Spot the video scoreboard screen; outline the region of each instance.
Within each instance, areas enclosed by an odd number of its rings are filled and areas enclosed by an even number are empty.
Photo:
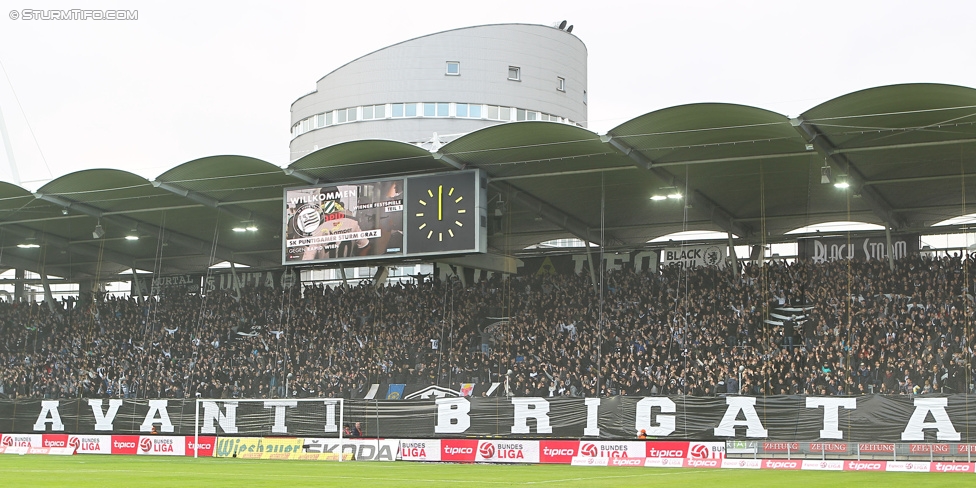
[[[282,264],[326,263],[353,260],[371,260],[423,256],[480,253],[486,252],[487,244],[486,219],[486,180],[479,170],[456,172],[335,184],[287,188],[284,192]]]

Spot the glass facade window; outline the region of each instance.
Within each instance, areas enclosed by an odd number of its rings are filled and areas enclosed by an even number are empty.
[[[586,104],[588,103],[587,91],[585,90],[583,90],[583,103]]]
[[[565,92],[566,90],[566,81],[565,79],[561,77],[557,77],[557,90]]]
[[[387,117],[400,118],[421,116],[435,118],[450,117],[493,120],[502,122],[539,120],[574,124],[571,120],[545,113],[518,108],[455,102],[415,102],[407,103],[378,104],[344,108],[313,115],[295,123],[291,128],[291,134],[294,139],[309,131],[343,123],[383,119]]]
[[[449,75],[456,76],[460,75],[460,63],[455,61],[448,61],[446,67],[446,74]]]
[[[520,68],[515,66],[509,66],[508,71],[508,79],[515,81],[520,81]]]

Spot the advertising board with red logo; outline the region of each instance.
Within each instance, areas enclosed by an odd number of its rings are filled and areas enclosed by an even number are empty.
[[[930,462],[903,462],[889,461],[886,465],[886,471],[893,472],[930,472]]]
[[[139,436],[137,455],[160,455],[181,456],[185,456],[185,438],[181,436]]]
[[[32,447],[42,447],[42,434],[2,434],[0,437],[0,445],[7,447],[23,447],[27,448]]]
[[[848,450],[848,443],[834,443],[820,442],[818,443],[809,443],[808,447],[809,451],[813,452],[836,453],[846,453]]]
[[[572,458],[577,455],[581,442],[579,441],[545,440],[539,441],[540,449],[540,463],[571,464]]]
[[[725,442],[690,442],[687,457],[697,459],[721,459],[725,458]]]
[[[686,459],[662,458],[645,458],[644,463],[644,467],[667,468],[680,468],[684,466]]]
[[[442,439],[440,442],[440,461],[452,462],[473,463],[476,458],[476,452],[478,448],[479,441],[475,439]]]
[[[801,468],[803,470],[813,470],[836,471],[840,471],[844,469],[844,462],[840,460],[803,460]]]
[[[730,459],[726,458],[721,460],[721,468],[726,469],[760,469],[762,466],[762,460],[756,459]]]
[[[68,434],[42,434],[42,443],[40,447],[53,448],[68,448]]]
[[[574,466],[608,466],[609,458],[605,457],[581,456],[573,457],[570,464]]]
[[[650,458],[681,458],[688,457],[689,449],[689,442],[673,441],[650,441],[645,443],[645,457]]]
[[[136,455],[139,447],[140,436],[134,435],[113,435],[111,438],[111,454]]]
[[[435,439],[400,439],[399,455],[401,460],[410,461],[441,461],[441,440]]]
[[[502,440],[497,441],[491,440],[483,440],[478,443],[475,462],[512,463],[540,463],[539,448],[539,441],[531,440],[520,440],[516,441]]]
[[[78,454],[111,454],[111,436],[107,435],[70,435],[68,438],[68,445]]]
[[[616,457],[607,458],[607,466],[622,467],[643,467],[645,462],[645,458]]]
[[[642,458],[646,457],[645,442],[633,441],[621,441],[617,442],[607,441],[580,441],[579,451],[578,455],[584,457],[631,457]]]
[[[896,445],[889,443],[858,443],[858,451],[861,453],[893,453]]]
[[[930,465],[930,472],[949,472],[970,473],[974,473],[974,464],[966,462],[932,462]]]
[[[762,448],[763,452],[798,452],[800,448],[800,444],[797,442],[762,442]]]
[[[198,440],[198,444],[194,444],[195,436],[185,436],[185,454],[188,456],[194,456],[194,446],[198,447],[197,457],[212,457],[214,454],[214,447],[216,443],[216,436],[199,436]]]
[[[845,461],[844,466],[844,471],[885,471],[887,462],[883,460],[868,460],[866,461]]]
[[[720,468],[721,466],[722,460],[718,459],[705,459],[685,458],[684,460],[683,467],[688,468]]]
[[[801,470],[801,460],[767,459],[766,459],[762,461],[762,469],[770,469],[793,470]]]
[[[910,444],[909,447],[912,454],[928,453],[941,454],[950,454],[950,448],[949,444]]]

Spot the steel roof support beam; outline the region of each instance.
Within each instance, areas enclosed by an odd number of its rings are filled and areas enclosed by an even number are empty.
[[[215,257],[225,261],[234,262],[238,260],[233,251],[221,246],[214,246],[213,242],[199,239],[172,231],[166,231],[154,225],[139,221],[123,215],[109,215],[101,209],[84,203],[74,201],[58,196],[35,193],[35,197],[82,213],[98,219],[103,219],[121,227],[143,231],[157,235],[163,235],[166,241],[196,252],[207,255],[213,252]],[[257,258],[249,258],[241,263],[253,266],[261,266],[280,265],[280,263],[268,261]]]
[[[489,175],[489,180],[494,187],[512,199],[517,201],[522,205],[531,209],[544,219],[569,232],[585,242],[592,242],[604,246],[599,233],[580,220],[528,193],[508,183],[500,181],[492,181]],[[466,169],[467,165],[456,160],[450,156],[437,152],[432,152],[434,159],[441,161],[454,168],[460,170]],[[607,243],[620,243],[619,239],[610,234],[603,233]]]
[[[659,167],[652,161],[637,150],[627,144],[605,134],[601,140],[630,158],[637,166],[650,172],[660,179],[677,188],[687,188],[687,195],[685,195],[685,204],[697,213],[703,215],[724,231],[733,233],[742,238],[750,238],[754,233],[751,227],[741,223],[729,212],[715,202],[701,191],[689,186],[687,182],[665,170]]]
[[[300,170],[296,170],[292,168],[284,168],[283,171],[287,176],[292,176],[305,182],[312,185],[318,185],[321,181],[320,179],[312,176]]]
[[[133,268],[137,268],[136,264],[137,260],[132,256],[105,249],[100,249],[96,246],[72,242],[65,238],[58,236],[41,232],[19,225],[9,225],[4,227],[5,231],[27,238],[33,238],[41,242],[38,243],[49,245],[72,252],[95,258],[101,258],[107,261]]]
[[[44,266],[44,263],[40,263],[35,260],[30,260],[11,255],[10,253],[3,253],[0,257],[0,265],[16,269],[22,269],[31,271],[40,275],[49,274],[66,278],[72,276],[70,270],[64,268]],[[54,280],[59,282],[62,280]]]
[[[274,229],[278,227],[280,223],[271,221],[250,211],[233,204],[223,203],[216,199],[199,192],[187,189],[183,187],[171,183],[154,180],[150,182],[153,186],[170,192],[206,206],[229,214],[244,221],[257,221],[263,226]]]
[[[591,242],[603,246],[611,246],[621,244],[621,240],[611,233],[604,232],[605,243],[600,237],[599,228],[593,229],[583,222],[536,197],[504,182],[491,183],[497,189],[522,205],[536,212],[539,216],[572,234],[585,242]]]
[[[823,156],[847,176],[850,185],[861,190],[862,198],[875,213],[879,217],[889,226],[895,229],[899,229],[906,226],[904,219],[896,213],[893,207],[870,185],[868,181],[847,156],[841,153],[829,139],[826,135],[821,132],[816,126],[800,117],[790,119],[791,124],[797,132]]]
[[[873,146],[867,147],[852,148],[842,149],[838,148],[833,151],[837,154],[872,151],[926,147],[961,144],[969,144],[976,143],[976,139],[970,138],[965,139],[959,139],[939,141],[933,141]]]

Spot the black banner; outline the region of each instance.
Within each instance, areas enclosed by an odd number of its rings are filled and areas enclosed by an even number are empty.
[[[862,261],[887,259],[888,255],[886,236],[882,235],[877,237],[853,237],[849,239],[845,237],[816,238],[797,240],[799,259],[809,258],[818,263],[843,259],[857,259]],[[914,234],[912,235],[892,235],[891,238],[895,260],[900,259],[919,252],[920,235]]]
[[[336,436],[341,424],[361,423],[368,437],[409,438],[493,437],[512,438],[580,438],[631,439],[644,429],[651,438],[699,440],[758,439],[789,441],[843,440],[859,442],[948,441],[976,442],[976,397],[961,395],[912,397],[904,396],[819,397],[795,396],[745,397],[690,397],[543,398],[539,397],[492,398],[443,397],[432,400],[345,400],[341,418],[337,399],[206,400],[199,403],[200,434],[264,436],[271,435],[312,436]],[[154,425],[161,434],[193,435],[197,404],[191,400],[132,400],[75,399],[0,401],[0,433],[136,434],[150,432]]]
[[[133,284],[131,288],[131,294],[136,297],[139,293],[143,296],[164,296],[168,294],[175,294],[200,293],[202,287],[204,294],[217,290],[235,290],[246,287],[258,288],[287,289],[300,284],[300,275],[296,270],[288,269],[254,270],[247,268],[233,271],[227,269],[211,272],[206,278],[200,274],[186,274],[165,276],[141,275],[137,276],[138,288]]]
[[[589,273],[588,255],[584,252],[575,254],[555,254],[537,257],[525,258],[520,258],[522,263],[517,270],[519,275],[573,274]],[[604,255],[604,265],[608,271],[619,270],[630,267],[638,272],[657,269],[659,260],[658,251],[644,250],[631,252],[622,252]],[[593,259],[599,259],[599,250],[592,250]]]

